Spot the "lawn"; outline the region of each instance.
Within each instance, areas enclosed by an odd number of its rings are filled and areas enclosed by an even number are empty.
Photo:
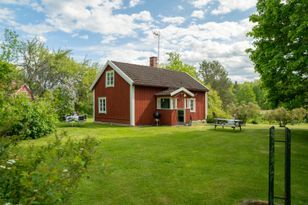
[[[266,200],[267,196],[268,150],[268,131],[269,125],[248,125],[241,131],[234,131],[230,128],[214,130],[212,126],[199,125],[190,127],[122,127],[94,124],[89,122],[79,127],[71,127],[61,126],[58,131],[67,131],[68,135],[78,139],[88,136],[92,136],[102,141],[101,142],[88,173],[79,184],[72,199],[71,204],[205,204],[237,204],[246,199],[259,199]],[[308,125],[290,126],[292,133],[292,187],[292,204],[308,204]],[[276,189],[276,195],[283,195],[283,146],[279,145],[276,149],[277,160]],[[53,137],[45,137],[28,143],[44,143]],[[283,130],[277,129],[278,134],[282,135]]]

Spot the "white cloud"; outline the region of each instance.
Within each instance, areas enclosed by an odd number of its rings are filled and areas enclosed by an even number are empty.
[[[206,6],[211,5],[209,4],[213,5],[213,3],[217,3],[218,5],[219,6],[210,12],[215,15],[224,14],[228,13],[234,10],[239,10],[244,11],[249,9],[255,6],[257,2],[257,0],[195,0],[191,1],[188,1],[196,8],[203,8]]]
[[[184,23],[185,19],[186,18],[178,16],[176,17],[170,17],[162,16],[161,19],[162,17],[162,22],[166,23],[179,25],[183,23]]]
[[[140,0],[130,0],[129,5],[129,7],[134,7],[142,3],[141,2]]]
[[[230,12],[234,10],[239,10],[244,11],[249,9],[255,6],[257,1],[258,0],[219,0],[219,4],[218,8],[213,10],[211,13],[216,15],[221,14],[225,14]]]
[[[192,0],[194,1],[189,1],[193,6],[197,8],[201,8],[209,4],[212,0]]]
[[[87,1],[79,0],[62,1],[44,0],[42,2],[45,9],[44,12],[47,17],[47,22],[60,30],[71,33],[75,30],[85,30],[105,35],[108,34],[112,34],[126,36],[131,36],[135,35],[136,29],[143,29],[149,27],[150,25],[141,22],[149,22],[153,20],[149,11],[142,11],[138,13],[134,13],[130,15],[126,14],[114,14],[113,10],[122,8],[122,0],[91,0]]]
[[[197,10],[193,11],[193,13],[191,15],[191,16],[196,18],[203,19],[204,17],[204,12],[201,10]]]
[[[41,24],[30,24],[20,25],[19,24],[18,29],[26,33],[34,35],[41,35],[45,33],[51,32],[56,30],[57,29],[52,26],[44,23],[39,23]]]
[[[0,22],[7,24],[11,24],[11,23],[15,22],[15,15],[14,11],[11,10],[7,8],[0,8]]]

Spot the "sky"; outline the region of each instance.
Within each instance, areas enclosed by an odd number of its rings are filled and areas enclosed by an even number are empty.
[[[3,40],[3,32],[6,27],[17,32],[23,40],[30,39],[36,36],[52,50],[63,49],[68,49],[72,51],[72,55],[76,60],[81,61],[85,58],[103,64],[108,60],[112,60],[145,65],[149,65],[149,56],[157,56],[157,37],[153,36],[153,31],[160,31],[160,63],[166,63],[168,58],[167,52],[178,52],[185,63],[198,67],[201,60],[218,60],[226,69],[232,81],[252,81],[258,78],[258,74],[254,72],[253,65],[245,50],[252,46],[252,39],[245,34],[252,29],[253,24],[249,21],[249,17],[255,10],[256,0],[31,0],[0,0],[0,41]]]

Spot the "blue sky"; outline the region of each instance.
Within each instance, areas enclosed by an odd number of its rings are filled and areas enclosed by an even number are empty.
[[[104,64],[107,59],[140,64],[148,64],[148,58],[157,54],[157,40],[152,33],[155,29],[161,33],[161,50],[160,63],[167,63],[167,52],[176,52],[180,53],[184,62],[196,66],[204,59],[209,60],[218,60],[224,65],[233,81],[251,81],[258,78],[245,50],[251,46],[252,39],[247,38],[246,33],[253,27],[248,18],[255,10],[256,0],[150,0],[31,0],[0,0],[0,30],[2,34],[5,28],[14,29],[24,40],[36,36],[51,49],[70,49],[74,58],[80,60],[86,58]]]

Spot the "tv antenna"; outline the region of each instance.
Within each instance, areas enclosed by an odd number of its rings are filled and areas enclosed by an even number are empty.
[[[159,30],[155,30],[154,32],[153,30],[153,35],[158,38],[158,42],[157,55],[157,64],[159,65],[160,51],[160,31]]]

